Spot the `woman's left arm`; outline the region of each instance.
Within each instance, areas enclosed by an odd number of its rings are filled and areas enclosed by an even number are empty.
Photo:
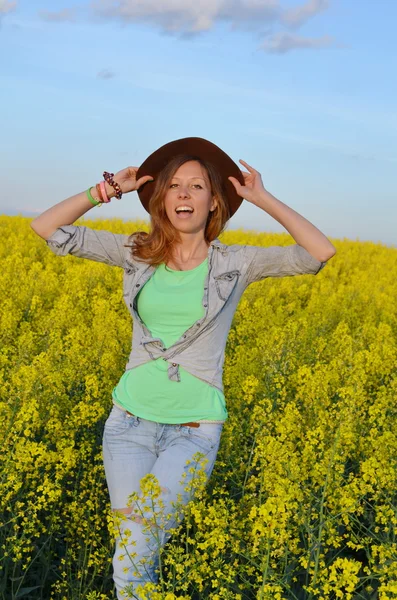
[[[305,218],[294,210],[279,200],[264,188],[260,173],[241,159],[240,161],[249,172],[242,172],[245,182],[243,187],[236,178],[232,177],[228,178],[232,183],[240,196],[250,202],[262,209],[281,224],[290,234],[294,239],[298,245],[302,246],[306,251],[319,261],[324,262],[328,261],[337,252],[333,245],[323,233]]]

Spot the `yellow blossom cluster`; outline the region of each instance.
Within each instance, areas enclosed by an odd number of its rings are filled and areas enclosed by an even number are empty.
[[[151,600],[314,600],[397,599],[397,249],[380,244],[345,240],[332,240],[338,252],[318,275],[272,278],[253,284],[246,290],[235,313],[226,348],[224,382],[229,418],[225,424],[218,456],[209,484],[202,490],[200,476],[193,481],[191,502],[184,508],[184,519],[161,552],[159,583],[143,586],[141,594]],[[105,600],[114,598],[111,564],[115,530],[103,471],[101,448],[103,425],[111,406],[111,391],[124,371],[130,348],[132,323],[122,296],[122,270],[88,260],[55,256],[29,226],[28,218],[1,216],[0,221],[0,297],[0,433],[2,440],[0,491],[0,598],[34,600]],[[288,234],[262,234],[240,230],[226,232],[219,237],[228,244],[285,245],[295,243]],[[124,234],[145,228],[148,224],[114,219],[76,223]],[[157,484],[149,477],[142,482],[145,501],[158,502]]]

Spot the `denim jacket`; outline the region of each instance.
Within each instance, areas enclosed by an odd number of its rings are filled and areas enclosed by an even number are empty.
[[[245,245],[227,245],[216,239],[212,241],[208,249],[208,272],[205,280],[202,301],[204,316],[190,326],[174,344],[167,349],[160,338],[154,338],[138,314],[136,298],[138,292],[155,271],[155,267],[131,257],[131,248],[124,247],[129,236],[125,234],[116,234],[103,230],[96,230],[83,226],[66,225],[57,229],[46,242],[49,248],[56,254],[62,256],[69,254],[124,268],[123,289],[124,300],[133,320],[132,346],[126,370],[139,366],[151,360],[160,358],[168,362],[168,378],[176,383],[180,381],[179,365],[190,373],[223,392],[222,378],[225,346],[235,310],[244,291],[252,283],[270,277],[280,277],[304,274],[316,274],[327,264],[313,257],[300,245],[261,247]]]

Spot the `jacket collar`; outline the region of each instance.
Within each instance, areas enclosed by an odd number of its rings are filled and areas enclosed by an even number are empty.
[[[210,246],[214,246],[220,248],[221,248],[225,247],[225,243],[224,245],[218,238],[215,238],[214,240],[210,242]]]

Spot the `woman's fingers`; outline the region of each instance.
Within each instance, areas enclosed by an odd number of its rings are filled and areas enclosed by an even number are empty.
[[[249,182],[249,178],[253,176],[249,173],[242,172],[242,173],[244,180],[244,184],[248,183]],[[240,187],[242,184],[235,178],[230,176],[230,177],[227,178],[236,186]]]
[[[153,181],[153,177],[151,176],[144,176],[140,178],[136,183],[137,188],[139,188],[145,183],[149,181]]]
[[[235,178],[231,176],[228,178],[237,190],[241,187],[241,185],[239,181]]]
[[[249,173],[257,173],[257,171],[247,163],[241,159],[239,159],[239,163],[240,161],[245,167],[246,168],[251,172]]]

